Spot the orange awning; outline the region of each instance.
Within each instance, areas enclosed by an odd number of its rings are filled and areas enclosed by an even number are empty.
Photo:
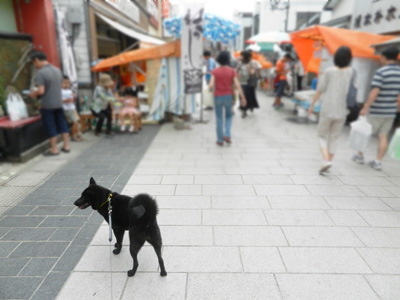
[[[253,51],[252,52],[252,59],[257,60],[260,64],[262,69],[267,69],[272,67],[273,66],[271,62],[267,61],[264,56],[260,54]],[[236,58],[240,57],[240,51],[236,52],[234,52],[235,59]]]
[[[103,60],[93,67],[92,66],[92,71],[97,72],[105,71],[111,67],[138,61],[143,61],[153,59],[157,59],[174,56],[175,57],[180,57],[180,41],[175,41],[163,45],[134,50],[123,53]]]
[[[320,58],[316,52],[320,51],[321,46],[325,46],[328,49],[329,53],[333,55],[340,46],[347,46],[351,49],[353,57],[358,57],[376,59],[380,57],[375,55],[374,54],[374,49],[370,47],[373,44],[384,42],[396,38],[393,36],[385,36],[364,32],[354,31],[346,29],[321,26],[317,25],[309,28],[291,33],[290,35],[292,43],[306,71],[317,73],[319,72],[319,66]]]

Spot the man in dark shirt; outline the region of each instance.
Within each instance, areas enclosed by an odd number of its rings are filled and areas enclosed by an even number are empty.
[[[59,154],[59,151],[57,147],[57,138],[58,134],[62,134],[63,141],[64,145],[61,151],[66,153],[70,152],[69,143],[69,129],[66,122],[62,107],[61,87],[63,78],[60,70],[49,63],[45,54],[39,51],[34,51],[31,55],[31,59],[34,66],[37,70],[36,79],[37,88],[31,92],[30,96],[34,98],[40,96],[41,98],[40,111],[43,123],[49,137],[51,149],[43,154],[46,156],[54,156]]]

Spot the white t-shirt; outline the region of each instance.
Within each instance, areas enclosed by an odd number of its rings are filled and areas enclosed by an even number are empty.
[[[67,99],[69,99],[73,97],[73,93],[72,90],[68,89],[62,89],[62,99],[63,101]],[[63,102],[62,106],[64,110],[75,110],[75,103],[73,102],[66,102],[68,103]]]

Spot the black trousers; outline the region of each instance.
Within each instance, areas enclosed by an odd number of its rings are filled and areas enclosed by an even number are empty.
[[[94,114],[98,119],[95,131],[98,133],[100,133],[101,132],[104,121],[105,118],[106,120],[106,127],[107,127],[106,131],[107,133],[111,133],[112,127],[112,112],[110,107],[107,107],[106,109]]]

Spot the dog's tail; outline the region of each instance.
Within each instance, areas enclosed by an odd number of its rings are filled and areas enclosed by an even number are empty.
[[[134,207],[136,207],[143,206],[144,210],[144,214],[140,217],[141,221],[147,224],[151,224],[156,218],[157,213],[158,215],[158,206],[156,200],[151,197],[150,195],[146,194],[138,194],[133,198],[134,200]]]

